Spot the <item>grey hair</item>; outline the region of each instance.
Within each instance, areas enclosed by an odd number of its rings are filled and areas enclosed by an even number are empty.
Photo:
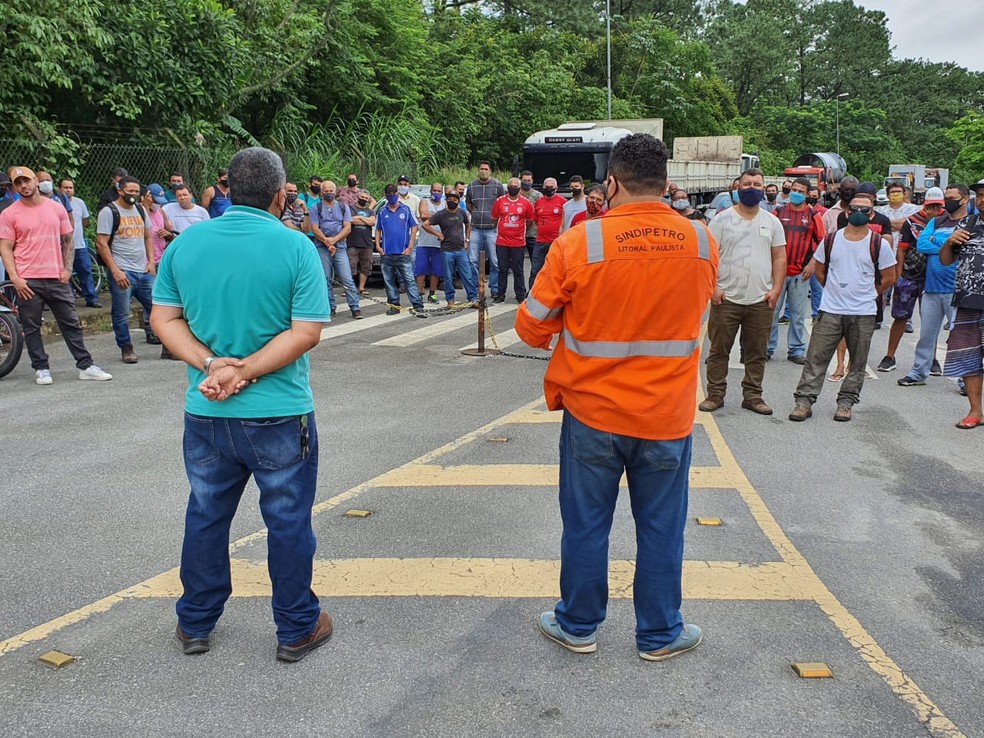
[[[861,184],[857,177],[850,175],[843,177],[840,183],[840,187],[848,186],[848,187],[852,186],[857,187]]]
[[[276,195],[286,185],[286,174],[282,161],[278,155],[269,149],[258,147],[250,147],[237,152],[230,161],[228,171],[230,198],[233,204],[242,205],[264,210],[268,208]]]

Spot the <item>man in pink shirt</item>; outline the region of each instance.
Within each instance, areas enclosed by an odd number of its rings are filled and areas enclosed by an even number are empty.
[[[66,209],[40,192],[35,172],[19,165],[8,170],[8,174],[20,199],[0,213],[0,256],[19,299],[19,316],[38,385],[49,385],[53,383],[47,355],[40,332],[43,306],[48,305],[75,360],[81,380],[111,380],[112,376],[95,365],[84,343],[82,330],[75,304],[75,297],[69,283],[74,254],[73,226]]]

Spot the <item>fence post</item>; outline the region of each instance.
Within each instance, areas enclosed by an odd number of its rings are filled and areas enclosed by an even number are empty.
[[[467,348],[461,351],[462,355],[473,356],[491,356],[499,354],[498,350],[485,348],[486,320],[490,319],[487,315],[485,262],[487,257],[483,248],[479,254],[478,270],[479,276],[479,286],[478,298],[479,302],[478,321],[478,338],[477,349]]]

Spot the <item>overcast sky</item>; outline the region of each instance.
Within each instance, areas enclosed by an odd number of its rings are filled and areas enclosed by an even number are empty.
[[[953,62],[974,71],[984,71],[984,2],[980,0],[953,1],[942,3],[924,0],[855,0],[856,4],[871,10],[880,10],[886,13],[888,27],[891,32],[891,43],[895,47],[894,56],[898,58],[922,58],[934,62]]]

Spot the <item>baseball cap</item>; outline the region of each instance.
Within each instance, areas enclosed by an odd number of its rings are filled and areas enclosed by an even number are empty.
[[[162,205],[166,204],[168,202],[165,196],[165,192],[162,186],[156,182],[148,186],[148,190],[157,204]]]
[[[16,182],[17,179],[25,177],[31,179],[36,178],[35,172],[29,168],[22,166],[15,166],[8,169],[8,176],[12,182]]]
[[[410,183],[410,178],[406,175],[402,175],[398,177],[397,182],[406,181],[404,182]]]
[[[456,190],[452,189],[452,190],[448,192],[445,196],[447,198],[454,198],[460,202],[461,196]]]
[[[867,194],[877,196],[877,189],[873,183],[869,182],[863,182],[858,186],[856,190],[856,194]]]
[[[924,204],[945,204],[944,191],[938,187],[931,187],[925,192]],[[981,183],[984,183],[983,179]]]
[[[977,193],[982,189],[984,189],[984,179],[980,179],[977,183],[970,185],[969,189]],[[937,187],[933,189],[938,189]]]

